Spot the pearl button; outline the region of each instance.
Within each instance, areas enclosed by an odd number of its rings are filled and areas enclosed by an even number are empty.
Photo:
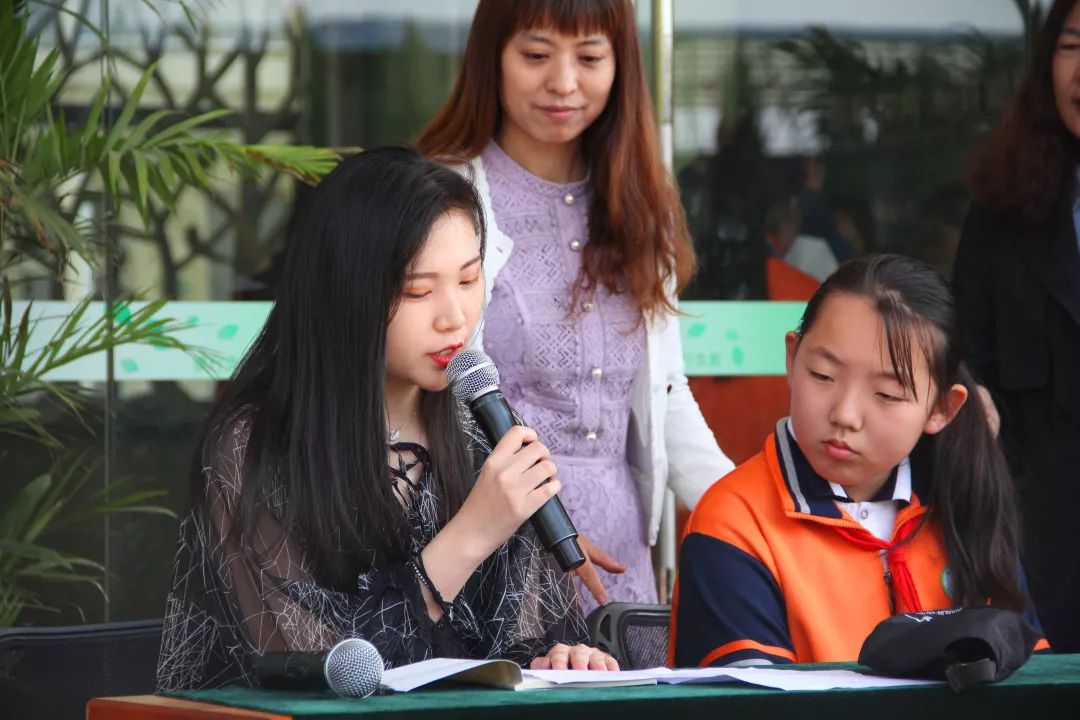
[[[585,438],[587,441],[592,442],[596,441],[597,437],[597,433],[591,430],[586,433]]]
[[[602,367],[592,367],[590,375],[595,379],[600,379],[602,376]]]
[[[591,312],[594,308],[594,304],[590,301],[586,301],[583,305],[583,310],[586,312]]]
[[[563,198],[563,202],[567,205],[573,205],[576,199],[572,193],[567,193]]]
[[[580,251],[581,247],[582,247],[581,242],[577,239],[573,239],[569,244],[570,249],[574,251]]]

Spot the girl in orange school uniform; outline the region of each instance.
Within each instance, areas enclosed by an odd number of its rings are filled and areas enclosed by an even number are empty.
[[[669,660],[675,666],[694,666],[855,660],[865,638],[878,623],[893,613],[987,604],[1022,611],[1035,624],[1019,564],[1019,529],[1010,475],[956,344],[954,301],[945,280],[931,267],[902,256],[884,255],[851,261],[827,279],[809,302],[798,331],[785,337],[792,414],[779,422],[760,453],[711,486],[691,516],[682,545],[672,620]]]

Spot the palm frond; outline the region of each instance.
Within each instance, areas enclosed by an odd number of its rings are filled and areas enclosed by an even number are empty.
[[[147,302],[137,307],[130,301],[115,304],[109,312],[93,317],[88,313],[92,303],[90,298],[79,301],[42,345],[31,346],[37,325],[48,317],[34,318],[33,303],[28,304],[19,317],[15,317],[8,286],[4,286],[1,293],[0,316],[0,432],[29,429],[49,437],[37,421],[37,415],[22,404],[22,398],[43,392],[75,416],[79,415],[82,399],[78,392],[46,379],[50,372],[83,358],[127,345],[147,345],[186,352],[201,364],[212,365],[218,360],[214,353],[191,346],[176,338],[174,334],[186,327],[181,321],[158,317],[165,304],[164,300]]]
[[[101,564],[85,557],[56,550],[44,539],[50,531],[79,525],[105,514],[120,513],[150,513],[176,517],[170,510],[150,503],[166,494],[161,490],[149,489],[127,478],[112,482],[90,494],[88,503],[85,499],[89,481],[100,479],[101,463],[87,459],[87,453],[55,459],[50,472],[39,476],[22,487],[11,504],[0,515],[0,626],[11,624],[22,610],[30,605],[49,610],[37,589],[44,584],[89,584],[103,593],[101,578],[105,570]]]

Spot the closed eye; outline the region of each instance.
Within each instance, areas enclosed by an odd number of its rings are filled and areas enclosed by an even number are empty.
[[[479,274],[471,279],[467,280],[463,280],[459,283],[463,287],[470,287],[476,284],[479,280]]]
[[[813,371],[809,371],[811,376],[815,379],[822,382],[826,382],[831,381],[831,377],[824,374]]]
[[[887,402],[902,402],[905,398],[893,395],[883,392],[877,392],[876,395]]]

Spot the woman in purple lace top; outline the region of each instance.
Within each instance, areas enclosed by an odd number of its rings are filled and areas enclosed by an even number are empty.
[[[583,538],[582,547],[591,560],[579,574],[590,592],[582,596],[586,611],[607,601],[656,602],[657,590],[649,548],[656,540],[664,491],[669,485],[691,508],[710,484],[733,467],[717,446],[689,392],[682,368],[676,294],[693,274],[694,258],[678,196],[660,159],[630,0],[523,1],[480,0],[469,36],[462,73],[448,102],[417,141],[421,153],[461,166],[471,175],[484,203],[492,239],[484,267],[488,303],[481,342],[499,367],[508,399],[551,449],[563,487],[561,497]]]

